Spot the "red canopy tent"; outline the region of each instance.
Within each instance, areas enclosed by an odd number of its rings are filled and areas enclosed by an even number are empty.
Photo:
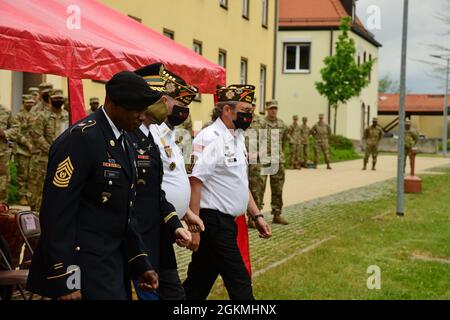
[[[201,56],[126,16],[93,0],[0,0],[0,69],[5,69],[26,72],[54,74],[69,78],[69,91],[71,106],[72,123],[85,115],[84,111],[81,79],[108,80],[116,73],[123,70],[131,70],[155,62],[163,62],[167,68],[183,77],[187,82],[197,86],[204,93],[214,93],[217,84],[225,84],[225,70]]]
[[[225,70],[201,56],[122,14],[93,0],[0,0],[0,69],[59,75],[68,78],[70,103],[71,123],[85,117],[82,79],[108,80],[116,73],[123,70],[132,70],[151,63],[162,62],[169,69],[180,75],[189,83],[197,86],[202,93],[214,93],[217,85],[224,85],[226,81]],[[247,228],[244,215],[238,219],[238,243],[247,268],[251,273],[249,253]],[[79,25],[75,24],[79,17]]]

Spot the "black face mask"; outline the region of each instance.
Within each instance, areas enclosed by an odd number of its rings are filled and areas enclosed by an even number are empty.
[[[172,113],[167,117],[168,119],[169,124],[173,126],[177,126],[181,124],[188,118],[189,114],[189,109],[185,107],[178,106],[174,106],[172,110]]]
[[[51,103],[52,107],[60,109],[58,108],[61,108],[64,102],[65,101],[57,100],[56,101],[52,101]]]
[[[233,120],[234,126],[235,124],[236,129],[241,129],[245,131],[251,124],[252,122],[253,117],[252,113],[238,112],[237,113],[237,119],[235,120]]]
[[[47,103],[49,102],[49,93],[43,93],[42,96],[42,100]]]

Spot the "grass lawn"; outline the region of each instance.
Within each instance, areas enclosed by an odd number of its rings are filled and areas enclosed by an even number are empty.
[[[405,217],[400,218],[395,215],[395,194],[391,193],[375,200],[334,205],[327,207],[326,223],[305,228],[297,237],[309,234],[307,228],[314,228],[315,239],[326,241],[306,252],[300,254],[277,266],[271,268],[253,278],[254,292],[257,299],[450,299],[450,169],[444,169],[442,175],[423,175],[423,193],[418,195],[405,195]],[[367,285],[368,276],[367,267],[377,265],[381,271],[381,289],[368,290]],[[228,299],[222,284],[217,284],[209,299]]]

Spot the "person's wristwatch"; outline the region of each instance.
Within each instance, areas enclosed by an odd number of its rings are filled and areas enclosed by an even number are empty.
[[[255,223],[259,217],[265,218],[264,217],[264,215],[262,214],[256,214],[256,215],[252,217],[252,219]]]

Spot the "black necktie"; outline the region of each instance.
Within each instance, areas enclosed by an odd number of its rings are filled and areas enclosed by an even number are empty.
[[[118,142],[122,148],[124,154],[125,162],[126,160],[126,164],[130,169],[130,163],[127,146],[126,146],[127,144],[124,137],[124,135],[123,133],[119,136],[118,141]]]

